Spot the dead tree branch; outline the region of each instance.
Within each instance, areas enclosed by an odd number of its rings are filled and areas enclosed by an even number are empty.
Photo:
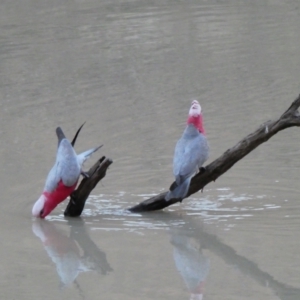
[[[80,216],[84,208],[85,203],[89,195],[101,179],[105,177],[107,169],[113,162],[112,160],[104,156],[96,162],[90,169],[87,173],[88,177],[83,178],[78,187],[70,196],[70,200],[64,212],[65,216],[75,217]]]
[[[188,192],[187,197],[204,188],[209,183],[215,180],[231,168],[236,163],[256,148],[261,144],[267,141],[278,132],[290,127],[300,126],[300,115],[298,109],[300,105],[300,95],[283,114],[276,120],[265,122],[255,131],[244,138],[234,146],[226,151],[218,158],[207,166],[205,172],[196,174],[192,179],[190,187]],[[166,192],[165,192],[144,201],[135,206],[129,208],[129,211],[134,212],[152,211],[162,209],[180,201],[177,199],[172,199],[168,201],[165,200]]]

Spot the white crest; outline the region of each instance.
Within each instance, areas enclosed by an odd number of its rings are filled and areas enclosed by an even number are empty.
[[[195,117],[199,116],[201,113],[201,107],[198,101],[197,100],[193,100],[189,111],[189,115]]]
[[[44,207],[45,201],[46,201],[46,197],[42,194],[39,198],[35,203],[32,209],[32,215],[36,217],[39,217],[40,215],[40,213]]]

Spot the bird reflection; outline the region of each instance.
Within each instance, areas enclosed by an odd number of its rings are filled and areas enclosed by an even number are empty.
[[[82,222],[74,222],[71,226],[70,237],[56,228],[56,227],[53,223],[46,220],[38,220],[33,223],[32,228],[33,233],[41,240],[48,255],[55,264],[58,275],[60,279],[61,287],[67,286],[74,282],[78,286],[76,279],[81,272],[95,271],[104,275],[108,274],[112,269],[106,259],[106,254],[98,248],[94,242],[90,238]]]
[[[177,269],[185,283],[186,286],[190,293],[190,300],[202,300],[203,298],[204,283],[209,272],[210,264],[209,258],[205,256],[202,252],[201,246],[192,238],[185,235],[184,231],[180,231],[176,229],[171,229],[171,236],[170,241],[173,246],[173,256],[175,263]]]
[[[203,299],[203,286],[209,271],[210,266],[209,259],[202,253],[205,248],[205,252],[213,254],[222,259],[227,265],[234,266],[243,274],[250,277],[263,287],[267,287],[273,291],[280,300],[300,300],[300,289],[278,281],[270,274],[262,270],[256,263],[245,257],[237,253],[235,249],[220,240],[219,237],[209,232],[202,222],[193,217],[165,213],[151,214],[152,219],[163,221],[171,226],[170,231],[171,235],[170,242],[173,246],[173,255],[176,267],[184,281],[191,294],[190,300],[198,300]]]

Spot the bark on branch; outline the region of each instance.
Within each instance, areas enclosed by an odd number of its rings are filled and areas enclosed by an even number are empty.
[[[89,195],[94,188],[101,179],[105,177],[107,169],[111,165],[113,161],[109,158],[105,158],[104,156],[93,165],[87,173],[88,177],[83,178],[78,187],[70,196],[70,200],[64,212],[65,217],[66,216],[76,217],[80,216],[84,208],[85,203]]]
[[[209,183],[215,180],[231,168],[234,164],[240,160],[261,144],[267,141],[278,132],[287,128],[296,126],[300,127],[300,115],[298,109],[300,105],[300,94],[298,97],[284,113],[276,120],[271,120],[264,123],[255,131],[244,138],[234,146],[226,151],[218,158],[207,166],[205,172],[196,174],[192,179],[188,193],[186,197],[191,195],[204,188]],[[144,201],[137,205],[129,208],[129,211],[134,212],[139,212],[159,210],[179,202],[179,199],[172,199],[168,201],[165,200],[166,192],[165,192]]]

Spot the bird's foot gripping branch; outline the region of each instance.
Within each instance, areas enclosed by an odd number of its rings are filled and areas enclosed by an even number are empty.
[[[109,158],[103,157],[96,162],[90,169],[86,174],[87,176],[83,178],[78,187],[70,196],[70,200],[64,212],[64,216],[76,217],[80,216],[84,208],[86,200],[91,192],[95,187],[101,179],[105,177],[107,169],[114,162]]]
[[[200,172],[193,177],[190,184],[188,192],[185,198],[204,188],[209,183],[215,180],[231,168],[234,164],[240,160],[261,144],[267,141],[278,132],[290,127],[300,127],[300,114],[298,110],[300,106],[300,95],[278,119],[265,122],[255,131],[244,138],[231,148],[226,151],[218,158],[205,167],[205,172]],[[164,192],[146,200],[130,208],[129,211],[134,212],[141,212],[159,210],[181,201],[183,199],[171,199],[167,201],[165,198],[168,192]]]

